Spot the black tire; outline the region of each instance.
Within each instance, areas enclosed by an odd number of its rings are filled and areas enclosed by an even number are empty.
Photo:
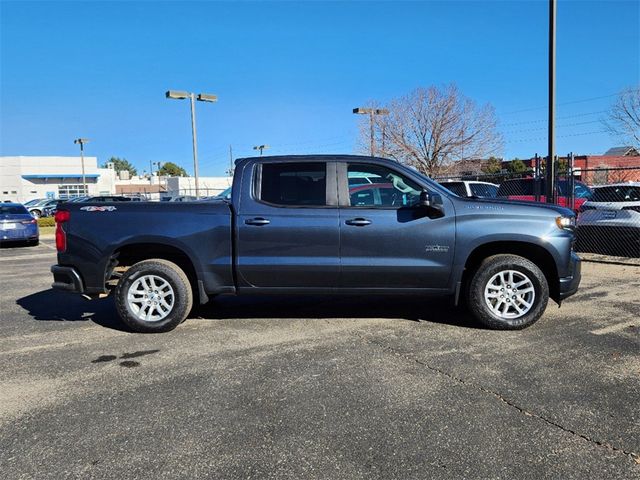
[[[28,242],[28,245],[31,246],[38,246],[39,244],[39,239],[35,239],[37,240],[32,240]]]
[[[516,330],[525,328],[533,324],[541,317],[545,310],[549,299],[549,292],[548,283],[542,271],[532,262],[522,257],[515,255],[501,254],[486,258],[473,273],[467,289],[467,302],[470,312],[485,326],[492,329],[507,330]],[[527,277],[533,286],[535,297],[529,310],[523,315],[516,318],[504,318],[496,314],[488,305],[489,300],[485,300],[485,289],[488,283],[495,275],[508,270],[519,272]]]
[[[193,306],[193,292],[188,278],[182,269],[172,262],[161,259],[149,259],[137,263],[127,270],[119,281],[115,291],[115,301],[117,310],[123,322],[134,331],[144,333],[156,333],[170,331],[186,319]],[[173,291],[173,300],[172,307],[166,317],[156,321],[146,321],[138,317],[134,310],[137,306],[131,306],[127,299],[130,287],[140,278],[149,275],[159,277],[170,285]]]

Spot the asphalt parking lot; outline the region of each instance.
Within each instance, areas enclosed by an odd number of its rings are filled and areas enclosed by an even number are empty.
[[[197,310],[189,320],[171,333],[156,335],[131,334],[119,324],[111,298],[91,302],[50,290],[49,266],[56,260],[50,239],[35,248],[0,248],[1,288],[0,310],[0,470],[3,478],[325,478],[537,478],[640,478],[640,267],[585,263],[582,289],[559,309],[551,303],[544,318],[525,332],[497,332],[478,329],[468,315],[443,301],[399,298],[223,298]]]

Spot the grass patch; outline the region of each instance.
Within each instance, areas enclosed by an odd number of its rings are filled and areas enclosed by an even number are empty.
[[[40,218],[37,220],[39,228],[46,227],[55,227],[55,221],[54,217],[42,217],[44,218]]]
[[[40,236],[41,235],[53,235],[55,232],[55,226],[45,226],[43,227],[39,227]]]

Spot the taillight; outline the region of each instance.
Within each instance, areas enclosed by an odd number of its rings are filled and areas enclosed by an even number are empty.
[[[56,229],[55,234],[56,248],[58,252],[62,252],[66,251],[67,242],[66,239],[66,233],[63,227],[63,223],[69,222],[70,218],[70,212],[65,210],[59,210],[55,213]]]
[[[21,223],[26,225],[38,223],[36,219],[32,219],[30,220],[26,220],[21,222]]]

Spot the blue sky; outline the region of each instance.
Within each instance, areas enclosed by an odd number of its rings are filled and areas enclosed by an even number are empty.
[[[270,153],[354,153],[359,121],[350,109],[374,99],[382,103],[420,86],[456,82],[463,93],[480,103],[494,104],[505,138],[505,158],[523,157],[546,153],[547,52],[547,1],[354,2],[1,2],[0,155],[77,155],[73,139],[81,136],[90,138],[86,153],[103,161],[112,156],[126,157],[142,171],[153,161],[173,161],[193,170],[188,102],[164,99],[167,88],[218,94],[218,104],[197,103],[197,113],[201,175],[221,175],[228,166],[228,148],[231,143],[235,156],[253,155],[252,145],[271,144]],[[621,88],[640,83],[640,1],[559,1],[557,50],[558,152],[599,153],[619,142],[603,131],[599,118]]]

